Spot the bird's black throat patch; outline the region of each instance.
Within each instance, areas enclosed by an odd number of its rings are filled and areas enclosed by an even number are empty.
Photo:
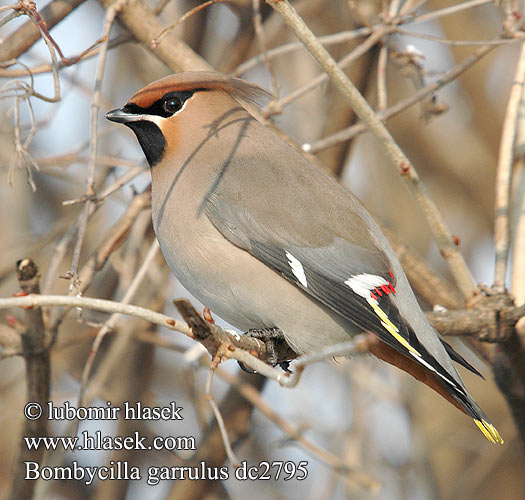
[[[139,121],[131,121],[123,123],[130,128],[135,134],[151,168],[160,161],[164,153],[166,142],[162,132],[156,124],[147,120],[143,120]]]

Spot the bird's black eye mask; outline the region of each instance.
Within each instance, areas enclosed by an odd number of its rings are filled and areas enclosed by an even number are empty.
[[[135,121],[125,121],[124,124],[134,131],[151,168],[162,159],[166,145],[166,141],[162,132],[155,123],[146,119]],[[158,116],[164,118],[168,118],[172,116],[183,108],[184,104],[196,91],[205,90],[201,88],[187,91],[175,91],[167,93],[160,99],[156,101],[150,106],[146,108],[141,107],[134,103],[129,103],[124,106],[121,111],[126,114],[133,115],[145,115]]]
[[[140,115],[141,114],[158,116],[164,118],[168,118],[172,116],[183,108],[185,102],[197,91],[207,90],[208,89],[199,89],[169,92],[155,102],[147,108],[143,108],[134,103],[128,103],[123,107],[123,111],[130,114]]]

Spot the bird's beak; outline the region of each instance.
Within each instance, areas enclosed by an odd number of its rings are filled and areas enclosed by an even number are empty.
[[[107,113],[105,116],[108,120],[119,123],[124,123],[124,124],[128,122],[139,121],[143,119],[143,115],[138,115],[127,112],[124,108],[117,108]]]

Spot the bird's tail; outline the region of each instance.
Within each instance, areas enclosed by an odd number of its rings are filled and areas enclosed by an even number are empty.
[[[502,444],[504,442],[499,433],[482,410],[462,386],[454,381],[444,369],[427,354],[428,362],[423,364],[422,357],[410,358],[400,353],[389,345],[375,337],[371,337],[367,345],[367,349],[371,354],[408,373],[435,391],[460,410],[472,417],[478,427],[489,441]],[[423,352],[423,348],[419,344],[418,348]]]
[[[473,418],[475,423],[487,439],[493,443],[503,444],[505,442],[497,430],[474,400],[467,394],[460,390],[454,389],[451,391],[454,398],[469,416]]]
[[[482,410],[468,394],[461,390],[456,390],[452,389],[451,392],[454,398],[465,412],[471,416],[478,427],[488,440],[494,443],[499,443],[503,444],[503,440],[494,426],[490,422]],[[440,338],[441,341],[447,352],[452,359],[480,377],[484,378],[481,374],[446,342]]]

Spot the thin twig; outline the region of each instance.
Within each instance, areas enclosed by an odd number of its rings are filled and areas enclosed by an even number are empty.
[[[0,68],[0,78],[14,78],[47,73],[53,71],[53,64],[42,64],[30,68],[23,66],[23,68],[18,70],[13,69],[9,70]],[[88,60],[98,55],[101,49],[100,45],[90,48],[86,51],[84,51],[79,55],[70,59],[76,64]],[[109,42],[108,47],[110,49],[117,47],[123,44],[133,41],[133,38],[128,34],[120,34]],[[59,70],[67,66],[71,66],[72,64],[66,64],[63,60],[58,60],[57,69]],[[19,64],[21,64],[19,61],[15,61]]]
[[[84,396],[87,389],[89,379],[94,361],[104,338],[107,333],[115,327],[121,316],[119,313],[115,313],[107,320],[97,334],[91,348],[82,373],[78,407],[84,406]],[[142,264],[121,301],[122,304],[128,304],[134,297],[148,270],[156,256],[159,250],[158,242],[155,238]]]
[[[260,53],[262,54],[262,58],[270,76],[272,93],[275,97],[279,97],[279,87],[277,79],[274,73],[268,53],[267,43],[262,24],[262,18],[260,10],[260,0],[252,0],[253,22],[255,31],[259,45]]]
[[[388,37],[385,39],[379,53],[377,68],[377,95],[378,97],[377,110],[382,111],[386,109],[388,104],[387,93],[386,73],[389,49],[388,44]],[[392,0],[388,8],[387,17],[388,20],[395,18],[398,14],[401,3],[399,0]]]
[[[270,103],[265,114],[276,114],[281,113],[283,109],[329,79],[329,77],[325,71],[300,87],[291,92],[280,100]],[[384,36],[393,31],[393,28],[387,27],[383,27],[374,32],[363,42],[357,46],[348,54],[341,59],[337,64],[341,69],[345,69],[351,64],[377,44]]]
[[[513,195],[515,202],[514,213],[514,217],[515,224],[513,232],[512,279],[512,293],[515,298],[517,306],[525,303],[525,161],[522,156],[514,165],[515,173],[514,178]],[[525,102],[522,95],[522,108]]]
[[[316,458],[339,473],[344,475],[369,491],[376,492],[381,486],[380,482],[364,471],[351,466],[346,463],[341,459],[323,448],[306,437],[297,424],[288,421],[273,410],[269,404],[264,401],[260,392],[254,389],[251,385],[241,382],[238,376],[233,375],[219,367],[216,371],[217,375],[226,381],[231,386],[237,389],[242,396],[246,399],[269,420],[284,430],[288,438],[296,441]]]
[[[405,22],[412,23],[417,23],[424,22],[446,16],[455,14],[462,11],[471,9],[475,7],[494,3],[494,0],[468,0],[468,1],[448,7],[423,14],[419,15],[414,15],[413,17],[409,17]]]
[[[22,297],[0,298],[0,309],[4,309],[16,307],[46,307],[53,306],[76,307],[110,313],[119,313],[133,316],[184,334],[191,338],[193,337],[191,330],[186,323],[148,309],[139,306],[131,305],[109,300],[86,297],[80,297],[64,295],[49,295],[32,294]]]
[[[189,18],[197,13],[210,6],[217,3],[228,3],[232,0],[208,0],[203,3],[196,6],[185,13],[173,24],[167,27],[160,32],[151,42],[151,48],[156,49],[164,38],[174,29]]]
[[[514,143],[516,134],[518,114],[522,98],[523,87],[525,79],[525,43],[523,43],[515,72],[502,130],[496,178],[494,224],[495,265],[494,276],[494,286],[496,290],[504,291],[510,245],[510,235],[509,212],[510,191],[514,153]]]
[[[448,84],[453,82],[459,76],[481,59],[494,50],[495,46],[487,46],[479,49],[474,53],[446,72],[437,81],[430,84],[404,99],[382,112],[377,113],[378,118],[385,121],[401,112],[437,91]],[[325,137],[309,144],[309,152],[316,153],[328,148],[335,146],[341,142],[352,139],[355,136],[368,130],[365,124],[359,123],[352,126]]]
[[[94,195],[93,200],[94,202],[99,203],[103,201],[120,189],[126,184],[138,176],[148,171],[148,167],[141,165],[130,169],[113,183],[98,194]],[[70,206],[83,203],[89,200],[84,196],[81,198],[62,201],[62,206]]]
[[[208,373],[205,392],[205,397],[211,407],[216,420],[227,456],[230,462],[234,467],[238,467],[240,463],[238,459],[233,451],[226,427],[220,410],[211,393],[211,388],[213,377],[215,370],[213,364]]]
[[[94,194],[94,188],[96,164],[98,139],[98,114],[100,109],[102,85],[105,69],[108,50],[109,38],[110,32],[116,16],[127,0],[118,0],[107,9],[105,17],[103,35],[104,42],[101,47],[98,62],[95,83],[95,90],[91,105],[91,112],[90,155],[88,165],[88,173],[86,181],[86,197],[91,198]],[[80,256],[87,227],[88,220],[93,201],[89,199],[83,209],[81,216],[79,220],[77,240],[74,249],[70,271],[71,279],[70,289],[78,288],[78,268],[80,260]]]
[[[362,27],[351,31],[347,31],[319,37],[319,40],[322,44],[327,46],[339,44],[354,40],[361,37],[367,36],[383,27],[379,24],[371,27]],[[292,42],[267,50],[266,57],[270,60],[290,53],[291,52],[304,49],[304,45],[299,42]],[[262,53],[245,61],[234,69],[232,73],[235,77],[241,75],[252,69],[263,62],[263,58]]]
[[[431,35],[413,32],[399,28],[395,31],[400,35],[428,40],[438,43],[454,46],[474,46],[479,45],[483,46],[490,45],[497,45],[495,46],[506,45],[521,42],[521,40],[517,38],[508,39],[499,37],[491,40],[452,40]]]

